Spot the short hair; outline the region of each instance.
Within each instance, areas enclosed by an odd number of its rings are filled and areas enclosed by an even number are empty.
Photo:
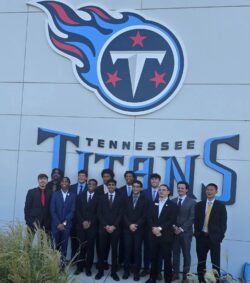
[[[87,170],[81,169],[83,170],[79,170],[78,172],[78,176],[80,174],[85,174],[86,176],[87,177],[88,177],[88,173]]]
[[[136,184],[140,185],[141,189],[143,186],[143,185],[141,181],[137,180],[133,181],[132,185]]]
[[[210,183],[206,185],[206,190],[208,186],[210,186],[214,187],[217,192],[218,190],[218,186],[214,183]]]
[[[51,178],[55,172],[58,171],[59,175],[62,177],[64,177],[64,175],[63,171],[59,168],[53,168],[51,174]]]
[[[185,181],[180,181],[177,183],[177,187],[179,184],[184,184],[187,190],[189,190],[189,184]]]
[[[37,180],[44,178],[48,179],[48,176],[44,173],[40,173],[37,178],[39,179]]]
[[[89,179],[88,182],[88,183],[92,181],[93,183],[94,181],[97,186],[98,184],[97,180],[92,178],[93,179]]]
[[[150,176],[150,180],[154,178],[161,180],[161,176],[157,173],[152,173]]]
[[[64,179],[66,179],[69,183],[70,185],[71,182],[69,177],[65,176],[61,178],[63,179],[61,181]]]
[[[103,169],[101,173],[102,178],[104,174],[108,174],[112,177],[110,178],[113,179],[115,175],[112,169]]]
[[[126,171],[124,174],[124,178],[125,178],[127,174],[132,174],[134,179],[136,179],[136,174],[132,171]]]
[[[110,183],[114,183],[116,186],[117,182],[115,179],[110,179],[107,183],[108,186]]]
[[[167,190],[170,191],[170,189],[168,185],[166,184],[161,184],[160,187],[162,186],[166,187]]]

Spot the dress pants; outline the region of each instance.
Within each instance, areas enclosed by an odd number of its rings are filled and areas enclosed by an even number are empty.
[[[172,259],[171,261],[172,253],[172,249],[173,241],[168,241],[163,238],[163,236],[157,237],[153,235],[152,238],[152,252],[151,263],[150,278],[154,281],[156,280],[158,272],[158,261],[162,253],[163,257],[164,263],[164,276],[165,282],[171,282],[172,278]]]
[[[141,269],[142,251],[142,237],[143,233],[141,229],[134,232],[132,232],[125,228],[124,233],[124,248],[125,246],[124,252],[125,250],[124,259],[124,270],[125,272],[129,272],[130,266],[132,263],[134,266],[134,273],[139,273],[140,269]],[[133,262],[131,262],[131,259],[133,259]]]
[[[105,231],[107,230],[103,229],[99,231],[99,251],[100,255],[99,264],[99,271],[103,272],[104,268],[104,261],[106,260],[107,252],[107,251],[111,245],[111,273],[117,272],[117,259],[118,251],[117,253],[118,248],[118,244],[120,232],[119,229],[115,229],[111,234]]]
[[[190,251],[191,249],[192,235],[192,231],[187,231],[189,232],[183,232],[178,235],[175,235],[174,239],[173,250],[173,272],[175,273],[179,273],[180,271],[180,254],[182,250],[183,258],[183,274],[187,274],[190,270],[191,260],[191,255]]]
[[[207,255],[210,250],[210,252],[212,265],[213,269],[216,269],[220,275],[220,243],[219,241],[215,242],[211,240],[208,234],[202,232],[200,236],[196,238],[196,249],[198,260],[197,270],[199,279],[200,282],[204,282],[204,270],[206,269],[206,265]]]

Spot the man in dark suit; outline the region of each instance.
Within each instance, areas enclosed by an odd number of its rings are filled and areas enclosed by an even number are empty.
[[[106,255],[107,246],[111,246],[112,250],[111,259],[111,276],[115,281],[119,281],[119,278],[117,274],[117,250],[120,231],[120,223],[123,211],[123,200],[116,191],[116,181],[112,179],[107,182],[109,192],[101,197],[98,208],[99,229],[99,233],[100,249],[99,270],[95,277],[97,280],[101,279],[104,273],[104,262]]]
[[[115,175],[112,169],[103,169],[101,173],[102,178],[103,180],[103,184],[98,186],[96,189],[96,193],[100,196],[101,196],[108,193],[108,189],[107,182],[111,179],[113,179]],[[96,244],[96,249],[97,253],[98,261],[96,265],[96,268],[99,269],[100,248],[99,245],[100,241],[99,240],[99,234],[98,232]],[[109,269],[109,266],[107,261],[109,252],[109,245],[107,245],[107,249],[105,253],[104,264],[104,269],[107,270]]]
[[[41,228],[48,232],[49,230],[50,232],[50,210],[49,212],[51,196],[52,192],[48,190],[46,190],[46,186],[48,182],[48,176],[45,174],[39,174],[38,177],[38,187],[33,189],[30,189],[27,194],[26,198],[24,211],[26,223],[33,233],[34,231],[36,226]]]
[[[139,281],[139,273],[141,266],[141,257],[142,239],[144,228],[146,221],[147,212],[148,206],[148,202],[145,196],[141,193],[143,184],[139,181],[134,181],[132,185],[133,188],[132,195],[127,198],[125,202],[123,227],[124,241],[124,250],[125,254],[124,259],[124,270],[123,279],[128,279],[129,275],[129,271],[131,263],[131,255],[133,259],[134,270],[133,268],[134,276],[134,281]]]
[[[72,221],[75,212],[76,196],[74,193],[69,192],[70,179],[67,177],[63,177],[61,183],[61,189],[57,191],[52,194],[50,209],[52,221],[51,229],[53,238],[55,242],[56,248],[60,250],[62,255],[62,260],[64,261],[66,257],[67,251],[68,240],[70,235],[70,231],[72,226]]]
[[[152,242],[151,257],[152,255],[151,262],[150,278],[145,283],[156,283],[157,275],[158,274],[157,267],[158,260],[162,251],[162,255],[164,260],[164,277],[165,283],[168,283],[172,281],[172,264],[171,260],[172,248],[174,237],[173,226],[176,222],[176,217],[178,209],[176,204],[169,200],[170,191],[167,185],[161,185],[159,189],[159,201],[152,204],[149,213],[149,222],[151,229]]]
[[[69,187],[69,191],[76,194],[77,196],[82,192],[87,191],[87,184],[88,172],[85,170],[80,170],[78,173],[78,181],[77,183],[72,185]],[[78,239],[77,234],[77,226],[76,211],[74,217],[72,221],[71,235],[71,259],[75,259],[75,256],[78,251],[79,251],[80,243],[80,239]]]
[[[62,178],[64,175],[63,171],[61,169],[57,168],[53,168],[51,174],[51,181],[47,183],[46,189],[51,190],[49,191],[56,192],[54,191],[60,190],[60,185]]]
[[[134,172],[132,171],[126,171],[124,174],[125,182],[126,180],[126,185],[123,186],[118,189],[118,191],[121,196],[124,200],[125,202],[132,194],[132,185],[135,180],[136,180],[136,176]],[[125,252],[124,247],[124,234],[122,233],[120,234],[119,245],[119,264],[123,264],[124,260],[124,256]],[[121,225],[121,229],[123,229],[124,224],[122,218]]]
[[[88,182],[88,187],[87,191],[82,192],[78,195],[77,200],[76,212],[77,218],[77,235],[80,240],[80,253],[77,262],[77,269],[75,274],[80,274],[83,270],[84,264],[85,262],[85,271],[87,276],[91,276],[91,269],[93,264],[94,254],[94,247],[96,239],[97,231],[97,215],[98,201],[99,197],[95,192],[97,185],[97,181],[94,179],[90,179]]]
[[[102,195],[108,193],[108,191],[107,182],[111,179],[113,179],[115,175],[113,171],[114,170],[108,169],[103,169],[101,173],[102,178],[103,180],[103,184],[98,186],[96,189],[96,193],[99,195]]]
[[[178,205],[178,211],[177,220],[174,229],[175,237],[174,235],[173,256],[173,269],[174,275],[173,273],[172,281],[179,279],[180,265],[180,255],[181,249],[183,256],[183,272],[182,283],[188,283],[186,275],[190,270],[191,260],[191,256],[190,252],[193,233],[193,228],[194,216],[196,201],[188,197],[189,184],[185,181],[181,181],[177,183],[177,187],[178,197],[171,200]]]
[[[213,268],[220,272],[220,246],[225,234],[227,227],[227,213],[225,205],[219,201],[215,199],[218,189],[217,184],[211,183],[206,186],[206,192],[207,200],[202,201],[198,203],[195,208],[195,216],[194,223],[196,242],[196,249],[198,260],[197,270],[199,279],[200,282],[204,282],[204,274],[206,267],[206,261],[208,252],[210,251],[211,259],[212,264]]]
[[[151,235],[151,227],[150,229],[148,222],[145,226],[145,231],[143,236],[144,248],[144,259],[143,257],[144,264],[144,268],[140,274],[141,276],[145,276],[150,273],[151,253],[151,239],[150,241]],[[158,201],[159,195],[158,191],[161,179],[161,178],[160,174],[154,173],[150,175],[150,186],[147,190],[143,190],[143,194],[145,195],[148,200],[150,207],[154,201]],[[163,259],[159,258],[158,267],[158,279],[161,280],[162,278],[161,272],[162,268],[162,260]]]

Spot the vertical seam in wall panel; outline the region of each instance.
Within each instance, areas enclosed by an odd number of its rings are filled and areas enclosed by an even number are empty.
[[[21,137],[21,132],[23,112],[23,105],[24,87],[25,72],[26,62],[26,58],[27,40],[28,27],[29,15],[29,9],[27,6],[26,28],[25,37],[24,60],[23,63],[23,73],[22,82],[21,101],[21,107],[20,120],[19,127],[18,146],[17,165],[16,177],[15,184],[15,195],[14,199],[13,218],[13,223],[15,222],[16,206],[17,190],[18,184],[19,166],[20,149]]]
[[[133,145],[132,150],[132,156],[136,155],[134,154],[135,148],[135,135],[136,121],[136,117],[135,115],[134,119],[133,123],[134,121],[133,126],[133,143],[132,147]]]

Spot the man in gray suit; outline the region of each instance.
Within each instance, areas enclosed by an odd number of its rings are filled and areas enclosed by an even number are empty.
[[[177,187],[178,197],[171,200],[178,205],[178,213],[177,218],[176,225],[173,226],[175,235],[174,243],[173,248],[173,274],[172,281],[179,279],[180,265],[180,253],[182,249],[182,252],[184,261],[183,264],[183,274],[182,283],[187,283],[188,281],[186,275],[190,271],[191,257],[190,251],[193,232],[194,215],[195,209],[196,201],[188,197],[187,195],[189,188],[188,182],[183,181],[177,182]]]

